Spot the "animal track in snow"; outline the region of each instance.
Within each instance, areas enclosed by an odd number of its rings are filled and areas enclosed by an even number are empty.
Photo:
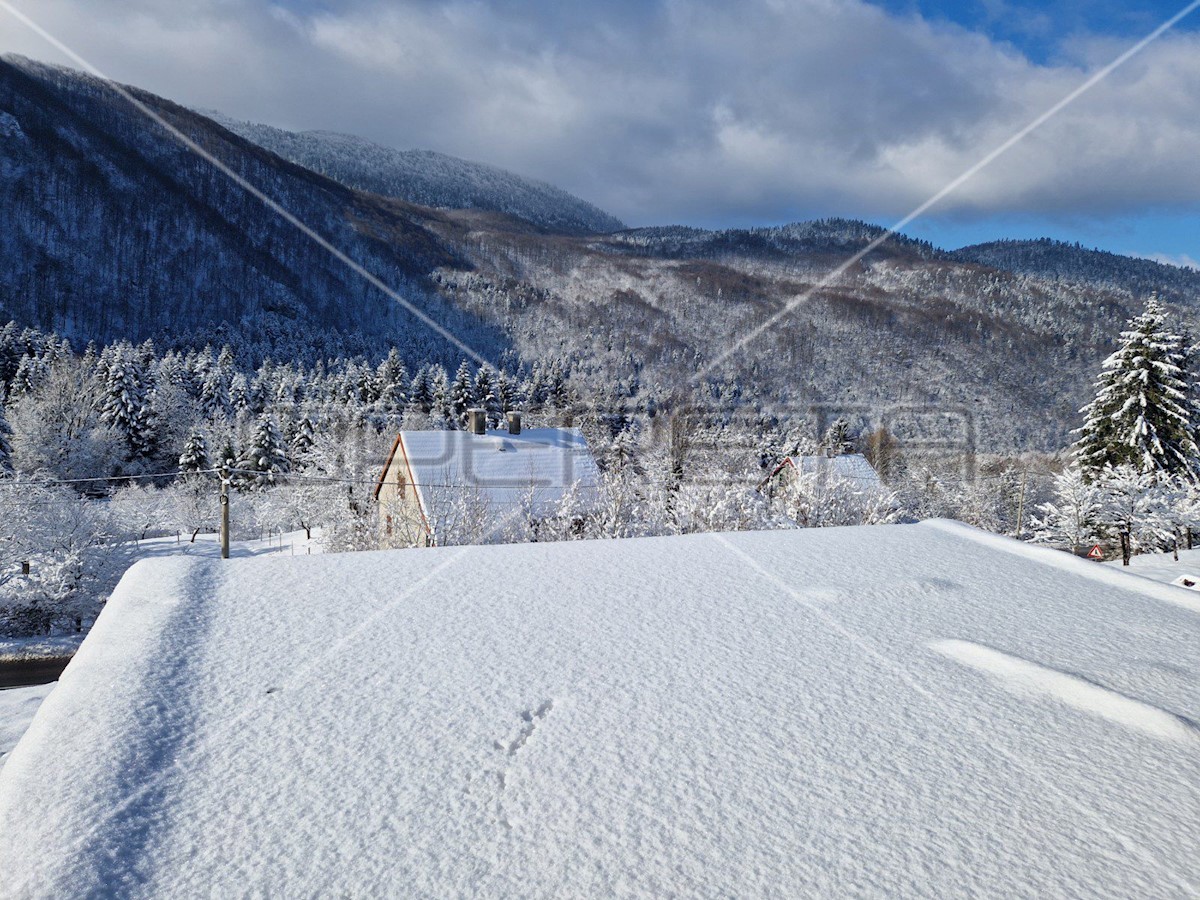
[[[508,742],[496,741],[494,745],[497,749],[505,751],[509,756],[513,756],[522,749],[541,723],[553,708],[553,700],[547,700],[535,709],[526,710],[521,713],[522,725],[515,738]]]
[[[492,747],[503,754],[502,760],[508,760],[515,756],[527,743],[542,722],[554,707],[553,700],[547,700],[537,707],[528,709],[519,714],[522,724],[512,739],[494,741]],[[510,832],[518,822],[513,820],[506,808],[505,793],[510,781],[510,770],[502,763],[499,768],[485,770],[488,780],[494,779],[494,811],[497,822]]]

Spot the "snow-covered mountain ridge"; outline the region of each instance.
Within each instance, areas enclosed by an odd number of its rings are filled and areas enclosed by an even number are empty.
[[[351,135],[325,131],[294,132],[206,112],[211,118],[229,130],[282,157],[356,189],[435,208],[487,210],[511,215],[556,233],[581,234],[613,232],[626,227],[619,219],[552,185],[522,177],[499,168],[427,150],[397,150]]]
[[[480,355],[516,369],[521,361],[560,360],[585,399],[648,402],[673,394],[723,406],[738,402],[774,412],[836,409],[865,424],[880,424],[898,408],[933,407],[972,422],[974,439],[994,449],[1061,446],[1119,329],[1154,289],[1181,324],[1196,331],[1200,272],[1049,242],[1004,242],[950,251],[892,235],[831,282],[829,272],[886,233],[877,225],[835,218],[771,228],[715,231],[674,226],[582,234],[582,226],[551,228],[553,215],[579,223],[549,188],[534,197],[554,207],[524,212],[541,226],[470,199],[472,190],[512,187],[496,170],[437,158],[425,174],[467,198],[457,202],[446,192],[425,199],[440,206],[464,201],[471,209],[437,209],[356,189],[278,156],[204,116],[134,88],[141,100]],[[89,341],[153,338],[162,348],[230,344],[239,358],[317,360],[336,355],[382,356],[394,344],[412,369],[435,359],[452,370],[466,354],[145,118],[102,82],[76,72],[10,57],[0,60],[0,318],[66,335],[79,350]],[[352,138],[296,137],[302,146],[364,152],[374,171],[399,158],[417,166],[421,154],[397,157]],[[402,186],[413,170],[398,167],[389,176]]]

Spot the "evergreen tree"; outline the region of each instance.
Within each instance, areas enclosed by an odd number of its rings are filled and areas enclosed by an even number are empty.
[[[434,419],[439,419],[448,427],[455,428],[450,399],[450,386],[447,373],[440,365],[435,365],[430,368],[429,378],[430,382],[431,402],[430,414]]]
[[[1126,331],[1121,332],[1121,346],[1106,360],[1097,383],[1097,397],[1081,411],[1086,420],[1080,429],[1076,452],[1079,463],[1089,478],[1108,466],[1131,465],[1140,471],[1176,473],[1195,469],[1199,454],[1191,412],[1187,374],[1184,370],[1185,354],[1180,336],[1168,330],[1165,312],[1152,294],[1143,313],[1131,320]]]
[[[180,471],[186,474],[194,474],[211,468],[206,439],[200,429],[192,429],[179,459],[179,465]]]
[[[242,372],[235,373],[229,383],[229,402],[235,412],[248,411],[251,407],[251,392],[249,382]]]
[[[467,362],[463,361],[457,371],[449,390],[448,402],[450,415],[458,427],[462,427],[465,423],[467,410],[474,404],[474,387],[470,368]]]
[[[552,368],[548,391],[548,400],[551,406],[557,409],[565,409],[570,406],[573,400],[573,395],[563,368],[561,364],[556,362]]]
[[[829,425],[822,440],[823,450],[834,455],[840,455],[853,452],[853,443],[850,436],[850,427],[845,418],[839,417]]]
[[[517,408],[518,402],[518,397],[516,385],[508,376],[505,371],[500,370],[496,384],[496,395],[501,416]]]
[[[0,478],[12,476],[14,472],[12,461],[12,448],[11,443],[12,429],[7,420],[3,402],[2,389],[0,389]]]
[[[206,372],[201,383],[200,392],[201,409],[207,418],[218,418],[226,416],[230,412],[229,385],[225,382],[222,372],[213,366]]]
[[[36,356],[24,356],[19,359],[10,387],[10,395],[15,398],[26,396],[33,393],[44,380],[48,374],[49,367],[45,360]]]
[[[238,467],[238,455],[236,450],[232,443],[227,442],[223,445],[216,458],[214,468],[222,470],[230,470]]]
[[[290,444],[290,460],[296,466],[302,468],[309,459],[316,440],[314,427],[310,417],[305,415],[300,418],[295,427],[295,431]]]
[[[433,400],[432,390],[428,375],[427,369],[423,367],[415,373],[409,388],[409,406],[422,413],[429,413],[432,408]]]
[[[392,348],[376,370],[375,379],[377,386],[377,407],[383,414],[397,414],[403,411],[406,401],[406,387],[408,378],[406,369],[397,350]]]
[[[485,365],[480,367],[476,375],[474,390],[474,405],[486,411],[487,415],[488,426],[494,428],[498,426],[500,419],[500,406],[492,376],[491,368]]]
[[[282,437],[274,421],[264,413],[259,419],[249,445],[244,453],[237,459],[236,466],[239,471],[236,481],[242,486],[248,488],[265,487],[275,483],[276,477],[288,470],[288,460],[284,449]]]
[[[124,439],[133,459],[142,459],[150,456],[154,448],[154,438],[148,394],[147,378],[135,349],[127,345],[116,345],[108,360],[100,405],[101,421],[113,427]]]

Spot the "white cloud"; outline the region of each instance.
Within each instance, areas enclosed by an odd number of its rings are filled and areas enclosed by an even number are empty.
[[[1186,254],[1173,255],[1158,253],[1146,255],[1146,258],[1158,262],[1166,264],[1200,271],[1200,262]]]
[[[16,4],[111,75],[190,104],[288,127],[328,128],[353,132],[396,146],[427,147],[494,163],[560,184],[635,222],[681,220],[777,220],[808,214],[902,215],[966,169],[1125,48],[1110,40],[1073,40],[1067,65],[1036,65],[1009,47],[955,27],[892,15],[860,1],[768,0],[593,4],[468,0],[273,6],[251,0],[15,0]],[[1192,176],[1200,133],[1200,36],[1168,34],[948,197],[938,211],[1097,215],[1200,203],[1200,180]],[[0,48],[52,59],[47,48],[0,12]]]

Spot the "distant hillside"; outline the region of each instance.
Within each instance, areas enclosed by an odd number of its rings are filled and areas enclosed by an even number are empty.
[[[1200,295],[1200,272],[1141,258],[1130,257],[1068,243],[1043,238],[1036,240],[1001,240],[969,246],[947,254],[948,258],[980,264],[1007,271],[1078,283],[1106,284],[1140,295],[1146,295],[1153,291],[1169,299],[1194,302]]]
[[[219,114],[205,112],[223,126],[275,154],[354,188],[430,207],[448,209],[474,209],[499,212],[522,219],[556,234],[592,234],[613,232],[625,227],[621,221],[579,198],[549,184],[525,178],[499,168],[425,150],[396,150],[354,136],[324,131],[292,132],[260,124],[234,120]]]
[[[628,230],[611,236],[608,243],[615,249],[626,247],[639,254],[684,259],[716,258],[728,255],[735,256],[780,259],[801,255],[854,254],[886,234],[886,229],[866,222],[837,218],[830,218],[780,226],[743,229],[710,230],[681,226],[651,227]],[[871,259],[898,257],[927,259],[942,258],[947,255],[924,241],[894,233],[871,252]]]

